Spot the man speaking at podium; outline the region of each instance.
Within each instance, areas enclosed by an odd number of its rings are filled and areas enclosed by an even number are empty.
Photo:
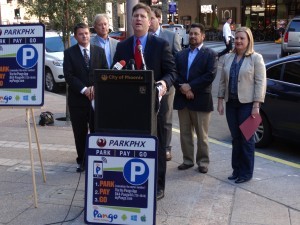
[[[134,58],[135,63],[135,67],[137,70],[142,69],[153,70],[155,83],[161,83],[162,90],[160,94],[162,97],[158,114],[157,115],[157,127],[158,149],[158,168],[157,191],[157,199],[160,199],[164,197],[165,184],[166,164],[165,140],[164,135],[163,126],[165,122],[165,115],[168,107],[165,95],[166,91],[172,86],[176,76],[176,69],[173,56],[170,48],[168,42],[162,39],[148,33],[151,17],[151,11],[150,7],[142,3],[137,3],[132,10],[132,26],[134,31],[134,35],[123,41],[118,43],[114,59],[114,64],[124,59],[127,63]]]

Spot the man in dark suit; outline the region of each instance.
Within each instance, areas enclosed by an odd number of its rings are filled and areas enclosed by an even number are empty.
[[[209,159],[208,134],[208,129],[211,113],[213,110],[213,103],[211,91],[212,87],[212,83],[215,77],[217,68],[216,53],[202,44],[205,37],[205,27],[201,24],[192,24],[189,33],[189,48],[185,49],[176,55],[175,61],[178,73],[178,77],[174,85],[175,89],[174,108],[178,110],[178,114],[180,127],[180,135],[181,147],[183,155],[183,163],[177,167],[180,170],[184,170],[194,166],[194,162],[196,162],[200,173],[207,173],[208,169]],[[197,138],[197,146],[196,161],[194,159],[194,142],[193,138],[194,132],[196,132]]]
[[[84,161],[86,138],[88,131],[94,132],[94,111],[91,103],[94,98],[94,90],[93,86],[94,80],[94,69],[108,69],[107,63],[104,50],[101,47],[90,45],[90,33],[88,25],[83,23],[78,23],[74,29],[74,36],[78,43],[64,51],[64,58],[63,69],[66,82],[69,86],[68,91],[68,103],[75,142],[77,153],[77,167],[76,171],[80,172],[84,171]]]
[[[163,127],[166,111],[168,106],[164,96],[167,90],[172,86],[176,76],[176,68],[174,63],[174,59],[169,46],[165,40],[164,40],[147,33],[150,25],[151,11],[150,7],[142,3],[138,3],[133,7],[132,14],[132,26],[134,31],[134,35],[123,41],[118,43],[114,59],[114,63],[123,60],[128,61],[135,58],[134,50],[137,45],[142,45],[143,52],[147,69],[154,71],[154,78],[156,82],[161,84],[162,90],[160,94],[162,98],[159,111],[157,117],[157,126],[158,148],[158,168],[157,191],[157,199],[160,199],[164,197],[165,184],[166,164],[165,141]],[[140,66],[137,59],[135,59],[136,64],[136,68],[140,68]]]
[[[151,12],[151,22],[149,31],[151,31],[154,35],[159,37],[167,41],[169,44],[171,48],[172,54],[175,56],[177,52],[181,51],[181,39],[179,35],[177,33],[164,29],[161,28],[160,25],[162,19],[162,15],[161,10],[157,8],[153,8]],[[175,90],[173,86],[167,91],[165,98],[167,102],[168,109],[167,109],[164,127],[165,137],[166,138],[165,142],[166,160],[169,161],[172,159],[171,150],[172,127],[173,104],[174,97],[175,93]]]

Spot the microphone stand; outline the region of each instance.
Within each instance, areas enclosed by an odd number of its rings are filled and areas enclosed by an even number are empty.
[[[139,53],[140,51],[143,66],[143,68],[142,66],[143,70],[147,70],[147,69],[144,58],[142,50],[142,45],[138,45]]]

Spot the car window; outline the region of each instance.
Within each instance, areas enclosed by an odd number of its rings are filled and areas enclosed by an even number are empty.
[[[111,32],[107,35],[112,36],[122,36],[122,32],[115,31],[117,32]]]
[[[276,80],[280,80],[282,72],[284,68],[283,64],[279,64],[279,65],[274,66],[268,69],[267,72],[267,78]]]
[[[300,85],[300,75],[299,71],[300,65],[300,61],[296,61],[292,62],[286,63],[285,70],[283,78],[283,81],[291,83]]]
[[[289,27],[288,31],[293,32],[300,32],[300,20],[295,20],[291,22]]]
[[[45,39],[46,51],[49,52],[63,52],[64,50],[64,45],[61,37],[60,36],[57,36],[53,37],[48,37]],[[76,40],[72,35],[70,39],[71,43],[71,47],[72,46],[78,42]]]

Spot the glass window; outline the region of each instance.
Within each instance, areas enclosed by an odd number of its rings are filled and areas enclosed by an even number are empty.
[[[295,20],[291,22],[289,27],[288,31],[293,32],[300,32],[300,20]]]
[[[300,75],[299,71],[300,65],[300,61],[293,61],[295,62],[290,62],[286,64],[285,69],[284,75],[283,77],[283,81],[291,83],[300,85]]]
[[[62,37],[58,36],[54,36],[56,37],[51,37],[45,38],[46,51],[49,52],[63,52],[64,50],[64,45],[62,39]],[[72,46],[77,43],[76,39],[72,36],[70,37],[71,45]]]
[[[267,72],[267,78],[273,79],[276,80],[280,80],[281,75],[283,70],[283,64],[279,64],[279,65],[274,66],[268,69]]]

